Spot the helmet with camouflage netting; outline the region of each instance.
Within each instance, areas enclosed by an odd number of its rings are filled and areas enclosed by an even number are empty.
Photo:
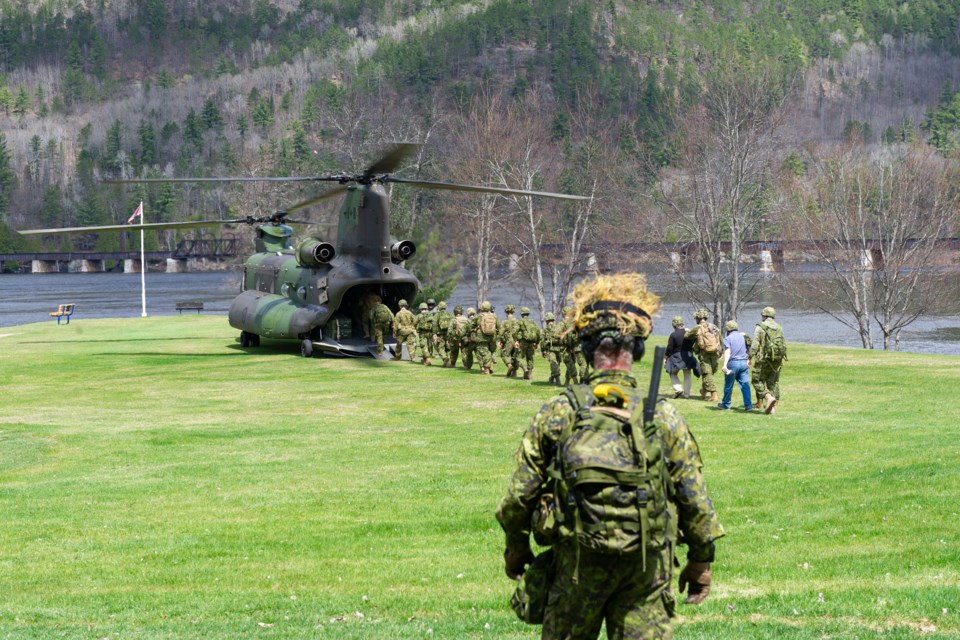
[[[505,313],[514,313],[516,309],[515,305],[511,304],[507,304],[504,309]]]
[[[488,312],[491,311],[491,303],[488,301],[483,301],[480,306],[480,311],[484,312]]]
[[[400,299],[398,302],[398,306],[402,308],[406,308],[408,305],[407,301],[404,299]]]
[[[440,301],[437,306],[441,310],[446,310],[447,306],[446,302],[444,301]]]
[[[642,356],[644,341],[651,333],[653,326],[652,316],[660,309],[660,298],[648,290],[645,275],[637,273],[621,273],[610,275],[601,275],[578,284],[573,291],[574,313],[573,325],[578,332],[585,355],[590,360],[598,346],[605,345],[630,350],[636,360]]]
[[[520,315],[523,316],[530,315],[531,311],[528,307],[521,307],[520,311]]]

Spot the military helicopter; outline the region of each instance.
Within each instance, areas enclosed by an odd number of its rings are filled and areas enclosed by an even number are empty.
[[[24,235],[129,231],[133,229],[180,229],[242,223],[256,226],[256,252],[246,260],[241,293],[232,301],[228,313],[229,324],[240,331],[241,347],[259,347],[261,337],[300,340],[302,357],[310,357],[316,352],[347,356],[377,356],[375,342],[363,334],[362,317],[365,301],[374,293],[395,313],[401,298],[412,301],[421,287],[417,278],[403,264],[417,252],[413,241],[391,239],[389,231],[389,199],[384,185],[395,183],[435,189],[581,200],[589,198],[564,194],[401,178],[391,175],[418,146],[410,143],[396,144],[362,172],[300,177],[167,178],[106,180],[109,184],[230,182],[251,181],[307,181],[339,183],[332,189],[267,216],[234,219],[50,229],[19,231]],[[303,220],[291,220],[287,215],[339,195],[344,196],[339,212],[336,246],[317,237],[304,237],[294,245],[292,224],[313,224]],[[385,359],[395,354],[396,342],[391,340],[380,357]]]

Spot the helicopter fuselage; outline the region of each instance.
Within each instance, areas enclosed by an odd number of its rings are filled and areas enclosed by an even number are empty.
[[[316,238],[306,238],[293,247],[289,241],[293,230],[285,225],[264,225],[258,229],[258,252],[248,258],[244,271],[243,292],[230,304],[229,324],[251,336],[309,341],[319,350],[344,355],[370,355],[373,342],[365,333],[363,314],[369,296],[374,293],[393,311],[398,310],[400,299],[413,300],[419,289],[418,279],[400,263],[416,251],[411,242],[392,242],[386,227],[385,196],[381,187],[351,188],[341,212],[338,239],[339,251]]]

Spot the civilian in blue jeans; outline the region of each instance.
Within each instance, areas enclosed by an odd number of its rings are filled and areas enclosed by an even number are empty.
[[[749,386],[750,375],[749,368],[750,364],[748,359],[750,338],[738,330],[738,325],[735,321],[731,320],[724,325],[728,335],[724,338],[724,350],[722,362],[722,370],[725,375],[723,401],[717,405],[720,409],[729,410],[731,405],[733,386],[735,380],[739,384],[743,398],[745,411],[752,411],[750,384]]]

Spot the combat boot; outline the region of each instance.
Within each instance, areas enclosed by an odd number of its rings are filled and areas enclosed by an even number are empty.
[[[526,380],[531,380],[532,378],[532,371],[528,370],[524,372],[523,379]]]
[[[705,389],[701,389],[700,392],[700,399],[702,400],[706,400],[707,396],[707,392]]]
[[[718,395],[716,391],[712,392],[711,393],[709,402],[717,402],[718,400]]]
[[[774,414],[778,400],[771,393],[767,392],[764,397],[765,409],[765,414]]]

